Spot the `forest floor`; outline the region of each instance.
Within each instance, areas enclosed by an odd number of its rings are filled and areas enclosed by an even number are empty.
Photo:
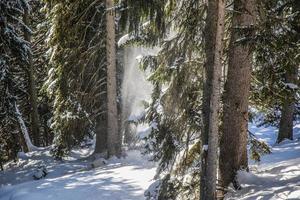
[[[91,149],[74,150],[65,161],[59,161],[55,160],[50,156],[49,151],[43,151],[21,154],[18,163],[7,163],[4,171],[0,173],[0,200],[57,200],[61,199],[68,200],[80,200],[84,199],[91,200],[140,200],[145,199],[144,192],[153,181],[156,168],[155,163],[149,162],[147,157],[142,156],[139,151],[129,151],[126,157],[121,159],[115,158],[108,160],[106,164],[97,168],[92,168],[89,160],[84,158],[91,154]],[[250,129],[259,139],[264,141],[270,145],[272,150],[271,154],[263,156],[258,164],[250,160],[250,172],[239,172],[239,180],[242,185],[242,189],[236,192],[231,189],[225,198],[228,200],[261,200],[300,199],[300,123],[294,127],[295,136],[293,141],[286,140],[280,144],[275,144],[277,135],[277,130],[272,127],[260,127],[250,124]],[[34,180],[32,176],[36,167],[43,165],[47,167],[48,173],[46,177],[39,180]]]
[[[47,150],[44,152],[34,152],[20,156],[22,157],[16,164],[10,163],[10,166],[4,166],[7,168],[4,172],[0,172],[0,200],[81,200],[85,199],[88,200],[140,200],[144,199],[144,192],[152,182],[156,168],[154,164],[150,162],[137,151],[128,151],[126,158],[120,159],[115,158],[108,160],[106,164],[97,168],[92,168],[89,160],[83,158],[89,151],[74,151],[72,156],[63,161],[57,161],[52,158]],[[38,180],[34,180],[32,176],[36,167],[44,164],[49,172],[45,178]]]
[[[227,196],[227,200],[300,200],[300,124],[294,126],[294,141],[286,140],[279,144],[275,144],[277,136],[277,130],[272,127],[257,127],[254,125],[250,125],[250,129],[259,139],[263,140],[271,146],[272,150],[271,154],[263,156],[260,162],[256,163],[250,160],[250,172],[239,172],[239,180],[242,185],[242,189],[238,192],[231,190]]]

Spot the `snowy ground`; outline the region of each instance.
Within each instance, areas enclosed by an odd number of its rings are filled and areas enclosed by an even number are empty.
[[[35,152],[28,154],[24,157],[16,164],[11,163],[5,166],[7,168],[4,172],[0,172],[0,200],[61,200],[80,200],[84,199],[89,200],[140,200],[144,199],[144,192],[152,182],[152,179],[155,173],[155,164],[147,161],[147,158],[140,155],[139,151],[129,151],[127,157],[123,159],[110,159],[106,165],[93,169],[89,160],[84,158],[91,152],[82,150],[80,151],[74,151],[70,157],[64,161],[56,161],[50,156],[48,151]],[[279,145],[275,144],[277,133],[277,129],[270,127],[258,127],[250,124],[250,130],[260,139],[268,143],[272,148],[272,154],[263,156],[260,163],[255,163],[250,160],[250,173],[242,172],[239,173],[239,180],[242,185],[243,189],[237,192],[230,190],[226,198],[228,200],[273,200],[288,199],[293,200],[300,199],[300,124],[294,126],[294,141],[285,141]],[[39,180],[33,180],[32,175],[35,167],[42,164],[47,166],[49,173],[46,178]]]
[[[13,165],[8,169],[0,173],[0,200],[60,200],[60,199],[67,200],[80,200],[84,199],[89,200],[140,200],[144,199],[144,192],[152,182],[152,179],[155,173],[155,165],[149,162],[137,151],[130,151],[125,159],[110,159],[107,164],[101,167],[91,169],[89,160],[83,159],[78,159],[78,152],[74,154],[74,157],[70,157],[68,161],[55,161],[49,156],[49,152],[45,152],[37,152],[33,153],[27,158],[22,159],[17,165]],[[39,180],[33,180],[32,176],[34,168],[42,163],[46,165],[49,172],[46,178]]]
[[[278,200],[282,199],[287,200],[300,200],[300,124],[294,126],[294,141],[285,141],[280,144],[275,144],[277,135],[277,130],[271,127],[266,128],[262,127],[258,128],[252,124],[250,129],[256,136],[269,144],[272,148],[272,154],[263,156],[260,163],[256,163],[250,162],[250,173],[244,172],[239,172],[239,181],[241,182],[243,189],[237,192],[231,191],[227,196],[226,200]]]

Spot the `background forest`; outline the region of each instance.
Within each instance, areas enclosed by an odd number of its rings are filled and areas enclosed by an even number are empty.
[[[0,164],[3,178],[13,165],[23,168],[18,164],[25,156],[46,154],[56,162],[65,162],[75,149],[93,149],[92,153],[76,162],[87,163],[93,169],[107,164],[112,159],[118,160],[130,156],[132,150],[140,152],[156,164],[154,181],[145,193],[145,198],[151,200],[199,199],[203,200],[224,199],[233,199],[237,191],[243,188],[238,175],[244,171],[251,172],[250,164],[260,162],[263,156],[273,152],[271,145],[285,144],[289,140],[298,141],[297,128],[299,123],[300,109],[299,71],[300,65],[300,0],[294,0],[124,0],[0,0]],[[260,138],[251,127],[254,123],[258,127],[273,127],[270,138],[277,137],[274,144]],[[15,199],[1,194],[9,194],[0,188],[0,199]],[[38,171],[44,170],[42,174],[33,176],[38,179],[47,175],[44,168],[39,166]],[[116,196],[109,199],[123,199]]]

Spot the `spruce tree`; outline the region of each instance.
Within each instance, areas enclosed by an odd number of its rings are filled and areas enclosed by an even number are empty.
[[[202,159],[203,170],[201,172],[201,199],[217,199],[217,188],[216,186],[217,182],[218,156],[219,134],[219,122],[220,94],[221,84],[222,62],[222,55],[224,46],[223,41],[225,22],[225,2],[221,0],[217,1],[209,1],[208,3],[206,19],[206,24],[205,41],[206,49],[205,80],[204,95],[208,95],[210,97],[204,96],[206,102],[203,107],[203,110],[206,115],[203,114],[203,119],[204,125],[202,126],[206,129],[202,132],[208,140],[203,144],[206,145],[207,157]]]
[[[40,138],[41,140],[40,133],[40,127],[38,110],[37,93],[36,89],[37,89],[35,77],[35,70],[34,68],[32,55],[29,55],[28,60],[27,71],[26,69],[28,80],[28,90],[30,105],[30,115],[31,133],[33,140],[34,144],[38,146],[40,145]],[[23,17],[23,21],[26,26],[30,27],[31,24],[30,17],[31,14],[29,9],[25,9],[24,12]],[[24,39],[29,43],[30,47],[32,43],[31,35],[32,33],[27,30],[27,28],[24,28]]]
[[[115,12],[113,0],[106,0],[106,51],[107,61],[106,59],[107,67],[107,108],[106,112],[107,116],[107,137],[108,157],[115,156],[121,156],[121,138],[120,134],[118,118],[117,99],[117,84],[116,63],[117,65],[116,58],[116,45],[115,41],[116,37],[115,18]]]
[[[150,132],[146,139],[146,153],[150,153],[153,155],[152,159],[159,162],[159,165],[156,178],[160,180],[161,186],[156,198],[168,198],[173,199],[182,198],[188,198],[195,199],[199,198],[200,188],[200,153],[202,148],[200,139],[201,125],[201,110],[203,67],[203,41],[202,37],[204,26],[204,20],[198,20],[204,18],[205,14],[205,3],[197,1],[149,1],[137,3],[134,1],[126,1],[124,4],[128,10],[121,19],[121,23],[125,21],[129,30],[130,39],[126,45],[132,44],[152,47],[157,45],[161,47],[160,51],[154,55],[145,56],[141,62],[142,68],[152,71],[149,80],[154,86],[152,94],[152,98],[147,109],[145,117],[146,122],[150,124]],[[188,179],[184,179],[189,175],[194,178]],[[168,175],[162,176],[163,172]]]
[[[281,116],[279,124],[279,129],[277,141],[278,143],[286,139],[293,139],[293,128],[296,105],[296,90],[299,89],[298,85],[298,80],[299,66],[290,63],[285,70],[284,79],[287,89],[287,98],[283,102],[281,106]],[[292,44],[294,45],[296,49],[300,50],[299,44],[300,36],[300,19],[299,21],[300,15],[300,2],[295,0],[290,3],[290,10],[294,16],[290,19],[289,23],[291,24],[290,39]],[[298,57],[300,55],[295,55]]]
[[[31,33],[30,29],[24,24],[22,18],[25,12],[29,10],[29,6],[26,1],[14,0],[7,1],[0,1],[0,81],[0,90],[1,94],[0,101],[0,124],[1,144],[0,149],[1,153],[0,157],[1,163],[15,158],[18,151],[22,150],[24,151],[29,150],[30,147],[26,145],[24,141],[25,139],[22,135],[22,131],[18,123],[19,114],[16,110],[17,106],[21,105],[26,97],[26,73],[29,62],[29,58],[31,55],[31,50],[28,42],[23,38],[23,31]],[[24,107],[22,106],[21,113]]]
[[[223,101],[222,132],[220,142],[220,172],[222,184],[225,188],[234,180],[238,169],[247,169],[248,165],[247,147],[248,141],[248,109],[250,87],[253,53],[252,43],[254,39],[255,23],[254,25],[256,15],[255,10],[256,8],[255,1],[247,0],[242,1],[238,0],[234,1],[233,12],[231,27],[230,40],[228,58],[228,68],[225,85]]]
[[[91,137],[101,122],[106,126],[106,119],[102,117],[105,110],[106,96],[106,54],[105,43],[106,39],[105,26],[105,5],[103,2],[85,1],[55,1],[57,2],[48,1],[48,17],[50,17],[51,29],[49,36],[49,46],[51,51],[49,77],[45,84],[49,95],[53,103],[53,120],[52,127],[55,134],[54,143],[55,147],[52,151],[56,157],[63,157],[74,145],[78,145],[86,137]],[[101,131],[105,131],[105,127],[101,126]],[[105,141],[104,137],[100,139]]]
[[[298,53],[299,51],[299,29],[296,24],[299,17],[299,12],[292,7],[297,5],[297,1],[265,1],[259,3],[259,17],[257,34],[256,39],[254,74],[255,79],[252,84],[251,91],[251,102],[254,107],[263,112],[265,116],[261,125],[271,124],[280,127],[280,133],[277,142],[279,142],[286,138],[292,140],[292,134],[293,120],[296,114],[299,113],[297,95],[299,92],[297,80],[297,75],[299,59]]]

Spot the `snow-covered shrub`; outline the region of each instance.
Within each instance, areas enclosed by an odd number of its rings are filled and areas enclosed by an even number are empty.
[[[151,184],[144,194],[147,200],[174,200],[179,198],[180,200],[179,195],[181,191],[182,193],[182,182],[180,181],[176,178],[172,178],[170,174],[168,174],[165,176],[160,180],[158,180]]]
[[[91,167],[94,168],[96,168],[104,165],[108,163],[107,162],[104,158],[99,158],[97,159],[96,159],[91,163]]]
[[[38,166],[35,170],[33,176],[34,179],[37,180],[44,178],[48,173],[48,171],[45,165],[40,165],[42,166]]]
[[[28,155],[25,154],[27,153],[22,152],[18,152],[17,157],[20,159],[24,159],[22,160],[28,159]]]

